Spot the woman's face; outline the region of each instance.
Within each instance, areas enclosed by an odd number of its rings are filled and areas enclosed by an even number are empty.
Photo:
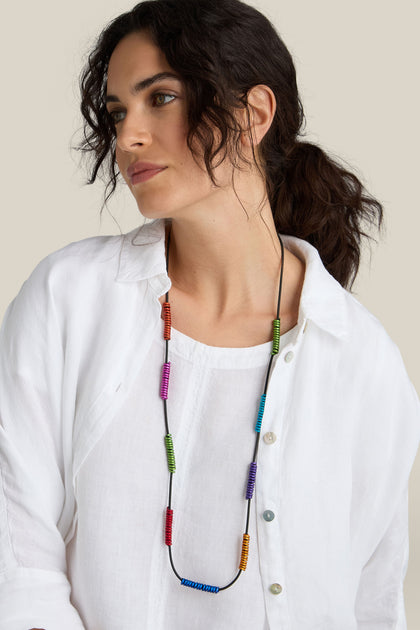
[[[190,210],[203,202],[208,204],[210,197],[217,195],[218,189],[213,186],[204,166],[198,166],[187,146],[187,116],[185,94],[183,84],[177,76],[156,77],[162,73],[175,74],[162,52],[152,41],[147,32],[137,32],[124,37],[114,50],[110,60],[107,81],[107,108],[114,121],[116,132],[116,158],[119,169],[135,198],[140,211],[147,218],[157,218],[183,216]],[[231,167],[224,163],[215,170],[218,183],[224,187],[230,180]],[[146,166],[155,165],[163,170],[149,170],[134,176],[129,168],[139,162],[147,162]],[[140,164],[137,168],[145,168]]]

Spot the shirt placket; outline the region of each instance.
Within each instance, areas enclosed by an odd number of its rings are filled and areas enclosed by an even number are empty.
[[[304,321],[294,343],[289,344],[278,354],[267,392],[267,400],[262,427],[259,449],[259,459],[256,489],[256,526],[260,569],[269,628],[287,630],[291,628],[288,607],[287,582],[283,544],[284,537],[281,510],[282,496],[282,472],[281,467],[283,443],[282,437],[288,398],[305,323]]]

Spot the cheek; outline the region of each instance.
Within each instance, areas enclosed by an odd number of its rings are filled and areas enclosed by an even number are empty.
[[[204,178],[206,179],[208,176],[203,155],[203,149],[199,141],[195,138],[192,139],[192,151],[187,144],[187,134],[178,136],[178,145],[179,149],[177,155],[177,159],[178,165],[184,170],[186,178],[193,180]]]
[[[187,146],[187,131],[182,124],[174,124],[163,126],[158,132],[155,137],[155,139],[160,148],[169,156],[171,155],[177,159],[184,161],[189,150]]]
[[[122,151],[117,146],[116,149],[116,155],[115,153],[116,159],[116,165],[125,181],[127,181],[125,172],[126,168],[126,166],[124,163]]]

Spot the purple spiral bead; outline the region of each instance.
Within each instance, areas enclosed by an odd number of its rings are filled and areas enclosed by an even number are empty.
[[[161,385],[160,396],[163,400],[168,398],[168,390],[170,371],[170,362],[168,362],[163,364],[162,375]]]
[[[257,466],[256,462],[252,462],[250,465],[248,481],[247,486],[246,499],[252,499],[254,488],[256,477]]]

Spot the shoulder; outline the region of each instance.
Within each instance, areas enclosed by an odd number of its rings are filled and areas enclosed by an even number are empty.
[[[347,317],[347,331],[350,338],[356,335],[361,338],[375,342],[382,340],[385,343],[393,343],[388,333],[379,318],[375,315],[349,291],[338,285],[343,298]]]
[[[327,271],[320,258],[317,250],[307,242],[295,237],[286,237],[286,245],[306,263],[305,278],[300,304],[301,320],[305,318],[314,323],[314,334],[308,336],[312,339],[311,348],[323,365],[335,374],[334,378],[341,391],[354,392],[354,397],[360,400],[362,395],[365,399],[376,397],[389,398],[401,387],[406,390],[408,398],[412,399],[412,389],[399,348],[378,318],[356,298],[354,294],[347,290]]]
[[[305,263],[305,274],[300,302],[300,317],[311,320],[323,334],[319,336],[320,342],[346,355],[353,352],[360,354],[363,347],[364,364],[375,357],[375,352],[381,349],[395,354],[398,350],[379,319],[372,313],[348,290],[343,287],[326,269],[316,248],[305,240],[290,236],[282,236],[288,249]]]
[[[164,251],[164,223],[160,219],[137,227],[131,231],[121,235],[101,236],[95,236],[71,243],[45,257],[35,269],[29,280],[34,283],[38,278],[42,281],[60,282],[64,280],[73,281],[79,285],[88,284],[92,282],[96,285],[104,283],[110,287],[110,283],[116,280],[123,281],[130,281],[146,279],[157,273],[165,270]]]
[[[68,308],[70,303],[76,308],[78,303],[91,293],[102,290],[106,285],[113,287],[115,277],[118,272],[119,260],[124,235],[91,237],[71,243],[49,254],[38,263],[24,283],[8,309],[10,315],[13,311],[14,316],[31,312],[34,317],[42,318],[50,315],[54,309]]]
[[[71,243],[47,255],[37,266],[31,276],[37,277],[54,278],[56,275],[61,276],[76,275],[80,278],[80,272],[83,271],[84,276],[100,269],[104,271],[108,269],[110,273],[117,273],[119,257],[123,241],[125,235],[95,236]]]
[[[402,359],[400,350],[379,318],[376,316],[351,293],[341,287],[346,313],[346,326],[347,330],[346,341],[347,345],[353,347],[359,356],[359,363],[361,367],[364,364],[369,369],[383,367],[383,364],[390,360],[397,363],[402,367]]]
[[[376,439],[380,433],[388,440],[387,444],[391,450],[401,443],[402,452],[409,442],[415,450],[420,437],[420,408],[419,399],[415,388],[409,377],[400,349],[377,317],[373,314],[351,294],[343,289],[346,308],[348,316],[347,325],[348,329],[343,350],[339,380],[343,390],[352,392],[353,401],[350,403],[354,409],[364,409],[367,413],[354,418],[355,425],[359,427],[364,438],[368,443],[369,428],[376,427],[372,434]]]

